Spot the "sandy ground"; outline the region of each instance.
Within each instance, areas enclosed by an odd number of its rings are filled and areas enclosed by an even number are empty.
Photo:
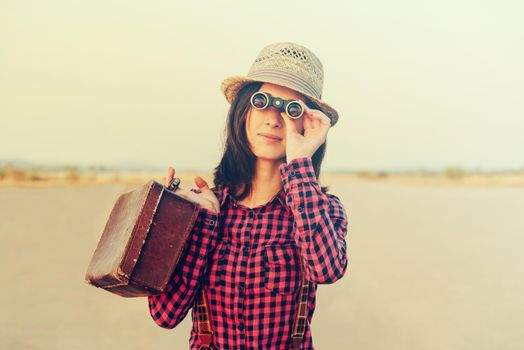
[[[314,343],[317,349],[400,350],[440,349],[510,350],[524,349],[524,255],[521,251],[524,244],[524,187],[412,186],[390,181],[357,181],[333,177],[330,191],[340,197],[348,210],[350,225],[348,243],[350,260],[347,275],[336,284],[319,286],[317,307],[312,326]],[[84,274],[113,204],[118,195],[134,187],[130,184],[102,184],[84,186],[0,188],[0,264],[3,278],[0,302],[0,349],[188,349],[190,317],[174,330],[161,329],[151,320],[145,298],[122,298],[84,283]]]

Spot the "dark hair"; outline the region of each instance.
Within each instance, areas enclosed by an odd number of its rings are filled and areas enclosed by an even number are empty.
[[[232,194],[239,200],[244,199],[251,191],[251,184],[255,171],[256,157],[250,149],[245,128],[246,120],[248,112],[251,107],[250,101],[250,97],[254,92],[258,91],[263,84],[262,82],[253,82],[246,84],[240,89],[230,107],[224,132],[225,136],[224,152],[221,160],[219,164],[214,170],[214,183],[215,187],[222,186],[229,186]],[[323,160],[327,143],[323,143],[317,150],[312,157],[312,161],[317,179],[319,178],[321,164]],[[318,106],[306,98],[306,105],[311,108],[318,109]],[[321,187],[322,192],[328,192],[328,187]]]

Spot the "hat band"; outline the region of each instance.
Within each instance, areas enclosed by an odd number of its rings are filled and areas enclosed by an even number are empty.
[[[320,91],[299,75],[295,74],[292,72],[272,68],[270,69],[257,69],[256,71],[248,73],[248,77],[258,80],[270,82],[285,86],[310,95],[320,99],[321,93]]]

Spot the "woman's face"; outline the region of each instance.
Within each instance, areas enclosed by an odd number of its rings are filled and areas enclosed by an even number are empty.
[[[303,117],[295,120],[290,118],[286,115],[283,117],[278,109],[272,107],[268,107],[262,110],[256,109],[250,106],[246,120],[246,134],[252,151],[256,157],[271,160],[279,160],[286,157],[286,125],[283,118],[287,118],[294,123],[299,132],[303,134]],[[275,97],[279,97],[286,100],[299,100],[305,103],[304,98],[301,94],[291,89],[270,83],[265,83],[260,87],[259,91],[268,93]],[[274,135],[277,139],[268,138],[262,135]]]

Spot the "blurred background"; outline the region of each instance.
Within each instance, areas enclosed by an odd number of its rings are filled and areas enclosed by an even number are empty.
[[[85,284],[84,274],[117,196],[153,179],[162,183],[169,166],[173,166],[182,179],[182,187],[192,187],[195,173],[212,182],[212,172],[222,153],[224,124],[228,106],[219,89],[222,79],[234,75],[245,75],[261,48],[275,41],[291,41],[309,48],[323,61],[325,77],[323,99],[338,110],[341,119],[328,135],[327,151],[319,181],[343,200],[349,219],[347,275],[336,284],[319,286],[312,330],[316,349],[522,349],[524,345],[524,258],[520,250],[524,242],[524,106],[524,45],[523,3],[515,1],[328,1],[200,2],[154,1],[0,1],[0,267],[4,281],[0,301],[1,349],[91,349],[188,348],[190,317],[172,331],[159,328],[150,317],[146,298],[125,299]]]

